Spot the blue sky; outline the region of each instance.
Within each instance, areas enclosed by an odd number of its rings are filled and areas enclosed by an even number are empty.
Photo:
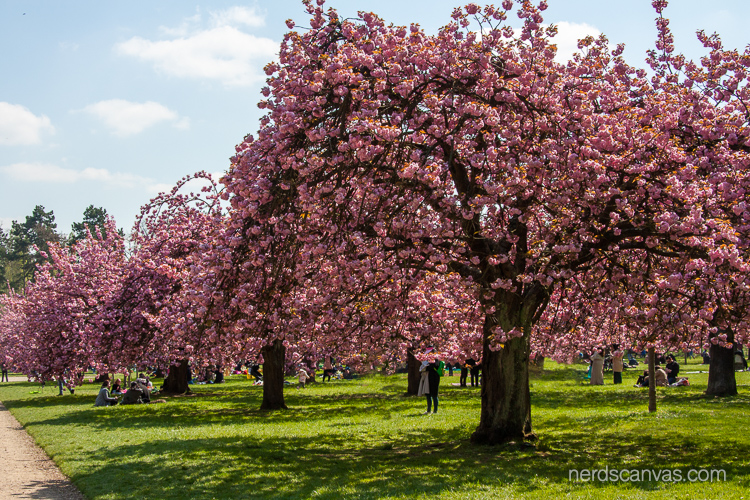
[[[60,232],[69,232],[71,223],[81,220],[84,209],[91,204],[106,208],[128,232],[141,206],[158,192],[169,189],[180,177],[199,170],[221,173],[244,135],[255,132],[261,115],[256,106],[264,81],[263,66],[275,58],[289,17],[303,27],[308,19],[299,0],[282,0],[242,3],[234,1],[136,0],[125,2],[38,0],[0,0],[0,203],[0,226],[8,230],[12,220],[23,221],[37,204],[55,212]],[[544,20],[560,25],[559,47],[568,54],[579,36],[604,32],[612,43],[625,42],[628,61],[640,66],[655,36],[651,0],[550,0]],[[670,18],[678,50],[695,59],[704,53],[693,35],[697,29],[720,33],[727,47],[743,49],[749,43],[750,3],[746,0],[672,0],[665,16]],[[360,10],[372,11],[394,24],[418,23],[430,33],[448,22],[453,8],[464,3],[456,0],[334,0],[326,3],[351,18]],[[510,24],[519,25],[514,15]]]

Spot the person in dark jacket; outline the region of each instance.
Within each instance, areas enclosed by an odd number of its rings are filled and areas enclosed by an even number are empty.
[[[481,363],[477,363],[470,368],[471,386],[473,387],[479,387],[480,385]]]
[[[680,368],[673,355],[667,356],[666,370],[668,377],[668,384],[674,384],[679,373]]]
[[[122,400],[121,405],[140,404],[144,402],[143,395],[144,395],[143,391],[136,382],[132,382],[129,389],[125,394]]]
[[[466,381],[470,370],[476,365],[476,361],[472,358],[467,358],[461,368],[460,385],[462,387],[466,387],[467,385]]]
[[[137,384],[137,388],[141,391],[142,395],[141,398],[144,403],[149,403],[151,400],[151,392],[149,388],[150,381],[145,375],[141,373],[138,377],[135,382]]]
[[[469,370],[468,369],[465,364],[464,365],[460,365],[460,373],[459,386],[462,387],[466,387],[467,385],[467,379]]]
[[[438,409],[438,395],[440,380],[440,375],[438,371],[439,362],[436,358],[433,362],[428,364],[425,369],[427,373],[429,392],[425,394],[427,398],[427,409],[426,414],[433,413],[437,413]]]

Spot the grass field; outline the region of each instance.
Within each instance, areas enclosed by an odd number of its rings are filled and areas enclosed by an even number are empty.
[[[740,395],[722,400],[703,397],[708,374],[688,374],[690,387],[659,388],[659,412],[648,414],[646,389],[634,388],[635,370],[625,374],[623,385],[608,385],[597,387],[584,385],[578,374],[583,367],[548,364],[544,373],[532,376],[532,421],[539,440],[532,449],[516,445],[489,447],[471,445],[468,439],[478,421],[479,389],[452,387],[458,376],[442,378],[439,414],[421,415],[426,406],[424,398],[405,398],[405,375],[371,376],[351,381],[339,381],[286,390],[288,411],[260,412],[261,390],[242,377],[229,377],[227,384],[194,386],[195,396],[169,398],[165,404],[101,408],[92,407],[98,387],[90,383],[76,390],[75,395],[56,396],[58,390],[23,382],[0,385],[0,399],[89,499],[160,499],[320,498],[331,499],[386,498],[434,499],[557,498],[690,498],[750,498],[750,371],[737,374]],[[652,469],[673,475],[669,481],[570,481],[571,473],[606,468],[608,479],[614,471]],[[704,478],[713,470],[724,470],[715,481],[688,481],[690,470]],[[682,371],[696,371],[707,367],[682,365]]]

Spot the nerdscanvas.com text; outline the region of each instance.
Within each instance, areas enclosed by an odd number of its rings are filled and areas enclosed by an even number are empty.
[[[586,482],[590,481],[607,482],[676,482],[723,482],[728,480],[725,470],[721,469],[655,469],[618,469],[606,467],[602,469],[569,469],[568,474],[569,481]]]

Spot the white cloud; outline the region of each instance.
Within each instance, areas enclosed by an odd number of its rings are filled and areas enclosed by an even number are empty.
[[[94,116],[103,122],[115,135],[123,137],[136,134],[163,121],[171,121],[176,128],[183,129],[189,128],[189,118],[180,118],[177,113],[158,103],[151,101],[143,103],[137,103],[119,99],[111,99],[85,106],[84,111]]]
[[[83,181],[90,181],[102,183],[109,187],[124,188],[140,188],[150,191],[152,187],[157,185],[153,179],[128,173],[111,172],[106,169],[87,168],[82,170],[64,168],[54,164],[42,163],[18,163],[0,167],[0,172],[14,180],[25,182],[41,182],[57,184],[71,184]]]
[[[159,26],[159,31],[166,36],[173,37],[184,37],[197,30],[200,26],[202,17],[199,12],[192,16],[184,19],[178,27]]]
[[[552,39],[552,43],[556,44],[558,49],[555,60],[560,63],[564,63],[571,59],[574,53],[579,52],[577,45],[579,40],[590,35],[596,38],[602,33],[594,27],[584,23],[571,23],[563,21],[555,23],[558,28],[558,34]]]
[[[152,64],[156,70],[168,75],[185,78],[216,80],[228,86],[249,86],[264,79],[263,66],[274,58],[280,45],[269,38],[257,37],[241,30],[240,27],[258,27],[264,25],[264,19],[253,9],[242,7],[233,7],[228,9],[209,13],[210,18],[209,27],[201,30],[202,18],[199,14],[185,20],[181,26],[174,29],[164,28],[160,31],[169,38],[164,40],[150,40],[140,37],[134,37],[115,46],[116,51],[121,54],[134,57]]]
[[[12,218],[0,217],[0,228],[2,228],[6,233],[11,229],[13,220]]]
[[[216,12],[210,12],[212,26],[216,27],[244,25],[251,27],[261,27],[265,25],[265,19],[257,12],[255,8],[250,8],[238,6],[234,6],[224,10]]]
[[[54,129],[49,118],[45,115],[37,116],[24,106],[12,104],[5,102],[0,102],[0,145],[28,145],[37,144],[42,141],[42,134],[46,132],[51,134],[54,133]]]

